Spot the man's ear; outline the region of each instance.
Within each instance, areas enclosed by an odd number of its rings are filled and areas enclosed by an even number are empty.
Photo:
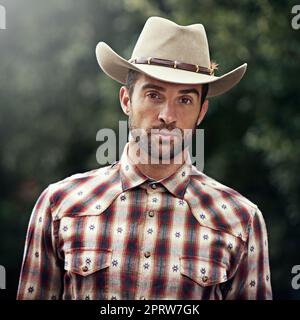
[[[120,89],[119,94],[120,103],[123,111],[126,115],[129,115],[131,108],[131,103],[128,90],[126,86],[122,86]]]
[[[197,126],[201,123],[208,109],[209,102],[208,99],[205,99],[205,100],[202,105],[201,110],[198,117],[197,122]]]

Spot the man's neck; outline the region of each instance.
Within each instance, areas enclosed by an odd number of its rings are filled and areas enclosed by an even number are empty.
[[[179,153],[175,158],[169,160],[170,163],[161,163],[161,159],[159,164],[155,164],[149,162],[143,163],[147,161],[144,161],[139,162],[135,153],[135,148],[131,148],[131,144],[129,142],[128,153],[128,157],[137,167],[143,174],[157,181],[166,178],[171,175],[175,172],[183,165],[183,158],[184,160],[183,152]],[[143,159],[147,158],[148,160],[148,155],[139,155],[139,159]]]

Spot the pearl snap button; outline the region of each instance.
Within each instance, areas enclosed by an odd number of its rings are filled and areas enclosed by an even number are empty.
[[[150,210],[148,214],[150,217],[154,217],[154,211],[152,210]]]
[[[147,258],[151,257],[149,256],[151,255],[149,251],[146,251],[144,254],[145,257]]]
[[[87,266],[83,266],[82,269],[83,272],[87,272],[88,271],[88,267]]]
[[[202,279],[203,282],[207,282],[208,281],[208,277],[207,276],[203,276]]]

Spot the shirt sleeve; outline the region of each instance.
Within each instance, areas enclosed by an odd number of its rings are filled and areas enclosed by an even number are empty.
[[[40,300],[57,299],[61,299],[62,279],[62,268],[61,261],[57,255],[54,237],[52,216],[49,195],[50,185],[42,192],[34,207],[31,215],[27,232],[24,252],[17,295],[17,300],[30,300],[35,299]]]
[[[236,273],[234,277],[228,282],[226,292],[225,299],[232,300],[236,300],[240,299],[247,300],[272,300],[272,293],[270,272],[269,261],[268,248],[267,231],[263,216],[259,209],[257,209],[248,227],[249,235],[248,240],[246,243],[246,249]]]

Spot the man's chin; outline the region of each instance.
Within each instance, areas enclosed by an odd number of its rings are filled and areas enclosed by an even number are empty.
[[[176,157],[183,153],[183,149],[184,150],[182,145],[176,145],[168,143],[162,142],[160,142],[155,145],[154,146],[150,144],[147,149],[147,153],[150,158],[150,163],[157,163],[158,159],[160,164],[162,161],[165,163],[173,163],[175,158]]]
[[[140,150],[139,154],[141,162],[147,164],[173,164],[171,163],[182,164],[183,162],[184,142],[181,138],[177,136],[167,137],[163,137],[159,134],[149,134],[141,136],[134,137],[133,142],[136,146],[136,150]]]

